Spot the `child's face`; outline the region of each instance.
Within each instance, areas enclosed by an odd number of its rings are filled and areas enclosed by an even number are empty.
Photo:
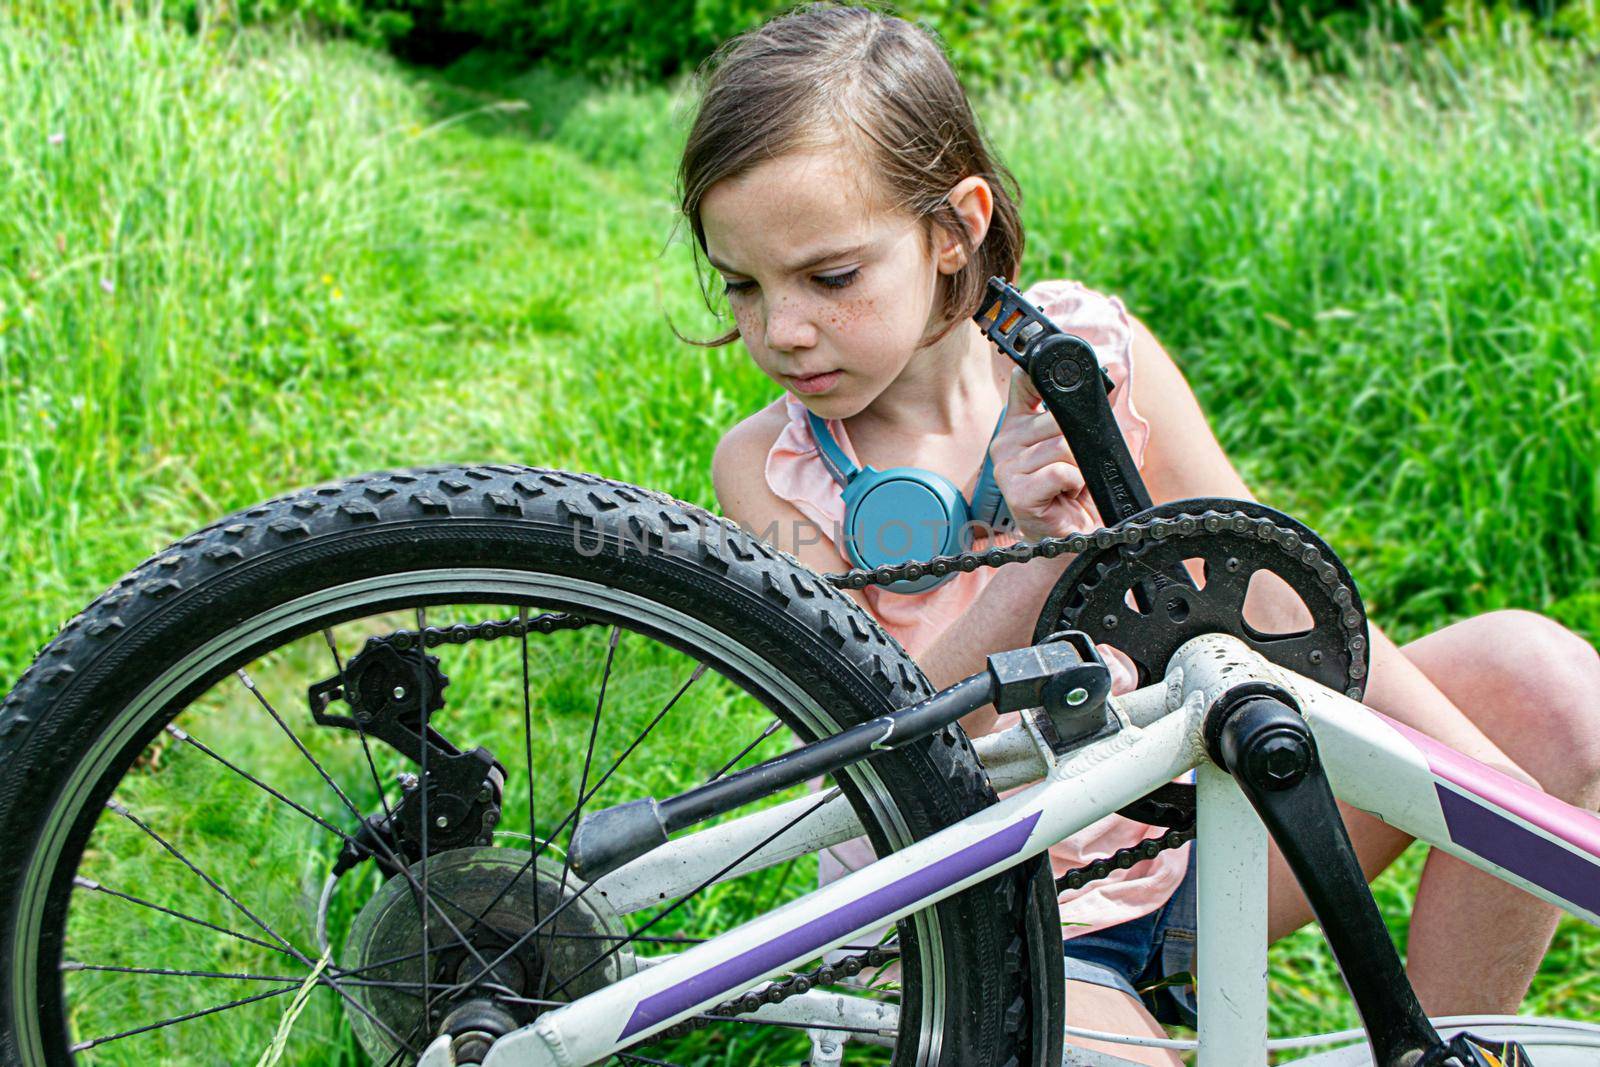
[[[702,199],[701,214],[709,258],[723,278],[741,337],[757,365],[773,380],[800,396],[808,407],[827,418],[844,418],[858,413],[899,377],[933,324],[939,272],[923,224],[909,215],[877,205],[856,158],[841,148],[789,153],[713,186]]]

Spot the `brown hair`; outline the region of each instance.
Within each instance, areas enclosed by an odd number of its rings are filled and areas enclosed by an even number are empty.
[[[694,232],[697,274],[707,245],[699,208],[710,187],[789,151],[843,142],[858,148],[875,178],[874,187],[896,207],[923,221],[931,240],[934,224],[958,238],[968,255],[964,267],[943,281],[942,329],[922,343],[931,343],[977,309],[990,275],[1014,280],[1024,245],[1016,181],[986,144],[965,93],[940,43],[927,29],[866,8],[811,4],[783,15],[726,43],[702,67],[703,90],[678,172],[681,209]],[[984,177],[992,189],[993,209],[989,230],[977,248],[947,197],[954,185],[970,176]],[[739,337],[737,328],[706,343],[723,346]]]

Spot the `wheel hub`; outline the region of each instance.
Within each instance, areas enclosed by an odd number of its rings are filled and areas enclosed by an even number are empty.
[[[425,1026],[420,997],[423,979],[422,926],[413,885],[399,875],[386,881],[354,918],[340,962],[360,980],[379,983],[346,986],[355,1001],[393,1031],[414,1043],[441,1033],[449,1014],[466,999],[482,998],[502,1010],[521,1027],[550,1006],[520,1001],[571,1001],[634,973],[634,956],[625,950],[608,954],[628,935],[619,918],[598,894],[578,896],[585,884],[568,871],[563,889],[562,865],[544,857],[529,866],[527,851],[476,846],[443,853],[410,866],[411,875],[419,887],[426,869],[429,896],[436,902],[429,919],[428,987],[433,1004]],[[392,1037],[359,1011],[349,1010],[347,1015],[361,1045],[378,1062],[388,1061],[397,1047]],[[440,992],[479,977],[488,963],[494,970],[460,999]],[[441,911],[467,937],[464,945],[441,919]]]

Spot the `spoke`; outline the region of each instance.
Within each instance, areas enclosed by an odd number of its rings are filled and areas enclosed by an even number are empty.
[[[736,755],[706,780],[707,785],[721,778],[747,755],[779,729],[782,725],[781,720],[775,718],[758,736]]]
[[[591,961],[551,992],[552,996],[559,995],[571,983],[618,952],[705,889],[716,882],[754,853],[781,835],[788,832],[813,813],[819,810],[837,795],[839,791],[836,787],[820,797],[817,803],[808,808],[766,838],[760,841],[703,882],[688,894],[674,901],[622,941]]]
[[[428,734],[428,701],[426,622],[425,608],[418,607],[416,611],[419,639],[417,643],[419,693],[417,735],[420,746],[420,805],[422,869],[421,884],[422,900],[418,902],[421,921],[423,999],[424,1003],[423,1019],[424,1025],[430,1020],[433,1001],[430,989],[431,964],[430,951],[430,927],[427,907],[430,853],[428,845],[429,825],[428,799],[429,795],[428,754],[430,748]]]
[[[393,813],[388,802],[386,790],[378,773],[364,726],[357,719],[357,733],[372,780],[376,792],[387,823],[393,826]],[[322,632],[340,679],[341,690],[348,704],[350,688],[344,663],[340,656],[331,628],[325,628]]]
[[[102,893],[221,933],[244,942],[250,943],[293,958],[293,954],[281,946],[183,913],[124,892],[110,888],[82,876],[74,876],[74,885],[78,888]]]
[[[386,790],[378,773],[364,726],[357,719],[357,733],[368,769],[387,824],[393,825],[393,813],[388,802]],[[350,689],[346,669],[338,651],[337,645],[331,628],[325,628],[322,632],[340,679],[341,690],[348,704]]]
[[[188,970],[85,963],[73,961],[62,962],[59,968],[62,972],[104,972],[216,979],[259,981],[302,984],[303,978],[290,975],[266,975],[241,972],[227,972]],[[416,989],[420,983],[348,978],[348,974],[354,972],[344,972],[339,975],[342,984],[349,986],[367,986],[403,990]]]
[[[184,730],[169,723],[165,730],[175,738],[192,746],[324,829],[340,838],[348,846],[370,857],[378,854],[374,849],[353,838],[345,831],[324,819],[225,758]],[[470,909],[453,901],[442,893],[432,895],[433,907],[443,915],[440,903],[447,905],[477,922],[478,918]],[[415,883],[415,877],[382,838],[374,838],[385,857],[406,874],[410,882]],[[489,926],[491,931],[502,937],[510,936],[505,931]],[[393,818],[385,799],[384,806],[386,816]]]
[[[534,865],[538,857],[544,853],[558,835],[571,823],[583,804],[593,797],[620,768],[623,763],[688,690],[708,669],[708,664],[700,663],[685,682],[632,743],[620,754],[609,768],[581,798],[579,807],[574,807],[556,826],[542,843],[533,838],[531,854],[508,885],[502,889],[483,911],[484,915],[488,914],[520,876]]]
[[[587,883],[572,896],[561,901],[556,908],[500,953],[487,968],[471,978],[458,983],[448,990],[451,999],[456,999],[477,986],[486,974],[543,930],[543,928],[555,920],[568,908],[584,898],[589,891],[598,883]]]
[[[271,703],[260,690],[251,676],[241,668],[236,673],[244,686],[267,712],[288,737],[299,752],[311,765],[347,808],[359,818],[359,809],[339,785],[332,778],[317,759],[306,747],[292,728],[275,709]]]
[[[287,950],[299,962],[309,969],[314,967],[312,961],[250,910],[242,903],[122,804],[109,798],[105,803],[106,807],[130,821],[198,876],[209,886]],[[409,1045],[381,1020],[375,1017],[332,978],[322,974],[318,979],[318,984],[324,984],[335,990],[344,1000],[401,1044]]]
[[[78,1053],[103,1044],[228,1010],[295,991],[300,988],[301,982],[193,1012],[188,1013],[117,1033],[92,1038],[75,1044],[68,1050],[72,1053]]]
[[[575,819],[581,821],[581,813],[587,798],[586,791],[601,719],[606,691],[620,638],[620,626],[612,625],[607,653],[591,728],[574,814]],[[540,997],[545,992],[554,945],[553,938],[545,953],[537,988]],[[570,847],[563,859],[563,867],[557,898],[558,902],[564,898],[571,871]]]
[[[168,724],[165,729],[174,738],[193,747],[327,831],[337,836],[343,841],[359,851],[372,855],[373,850],[357,841],[346,832],[236,765],[184,730],[172,724]]]
[[[336,669],[341,681],[341,685],[346,687],[344,691],[348,693],[347,681],[344,664],[338,650],[331,626],[322,630],[323,637],[333,659]]]
[[[211,888],[276,941],[299,961],[306,962],[307,958],[288,941],[177,849],[126,807],[112,798],[104,801],[107,808],[131,822],[206,883]]]
[[[569,1002],[523,997],[515,994],[495,997],[496,1001],[505,1003],[541,1007],[560,1007]]]
[[[526,604],[521,604],[518,613],[520,636],[520,653],[523,690],[523,717],[530,831],[530,841],[537,841],[537,820],[535,794],[535,781],[532,748],[531,702],[527,632],[528,628],[528,610]],[[534,921],[538,924],[540,906],[537,888],[537,875],[535,875],[534,908]],[[499,895],[489,908],[498,903]]]
[[[485,963],[481,955],[465,934],[452,923],[436,901],[451,907],[471,920],[470,926],[473,930],[482,924],[499,938],[510,939],[510,934],[484,921],[487,911],[479,915],[442,893],[427,895],[428,904],[439,912],[439,918],[447,924],[459,943],[475,956],[480,963]],[[394,813],[390,806],[373,758],[367,732],[358,720],[357,731],[367,766],[387,824],[394,826]],[[416,877],[381,837],[375,837],[385,856],[405,877],[420,912],[423,906],[421,902],[423,890]],[[346,695],[350,691],[344,666],[337,649],[331,629],[324,629],[323,633],[341,680],[341,685]],[[354,847],[371,854],[371,850],[346,837]],[[358,822],[362,821],[359,811],[351,808]]]

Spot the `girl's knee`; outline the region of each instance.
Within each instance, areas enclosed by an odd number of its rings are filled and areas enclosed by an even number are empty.
[[[1483,637],[1468,654],[1476,669],[1494,675],[1484,681],[1499,699],[1512,702],[1521,710],[1524,727],[1541,733],[1553,756],[1542,766],[1528,768],[1550,792],[1578,803],[1593,804],[1600,796],[1600,656],[1586,640],[1547,616],[1523,610],[1506,610],[1479,617]]]

